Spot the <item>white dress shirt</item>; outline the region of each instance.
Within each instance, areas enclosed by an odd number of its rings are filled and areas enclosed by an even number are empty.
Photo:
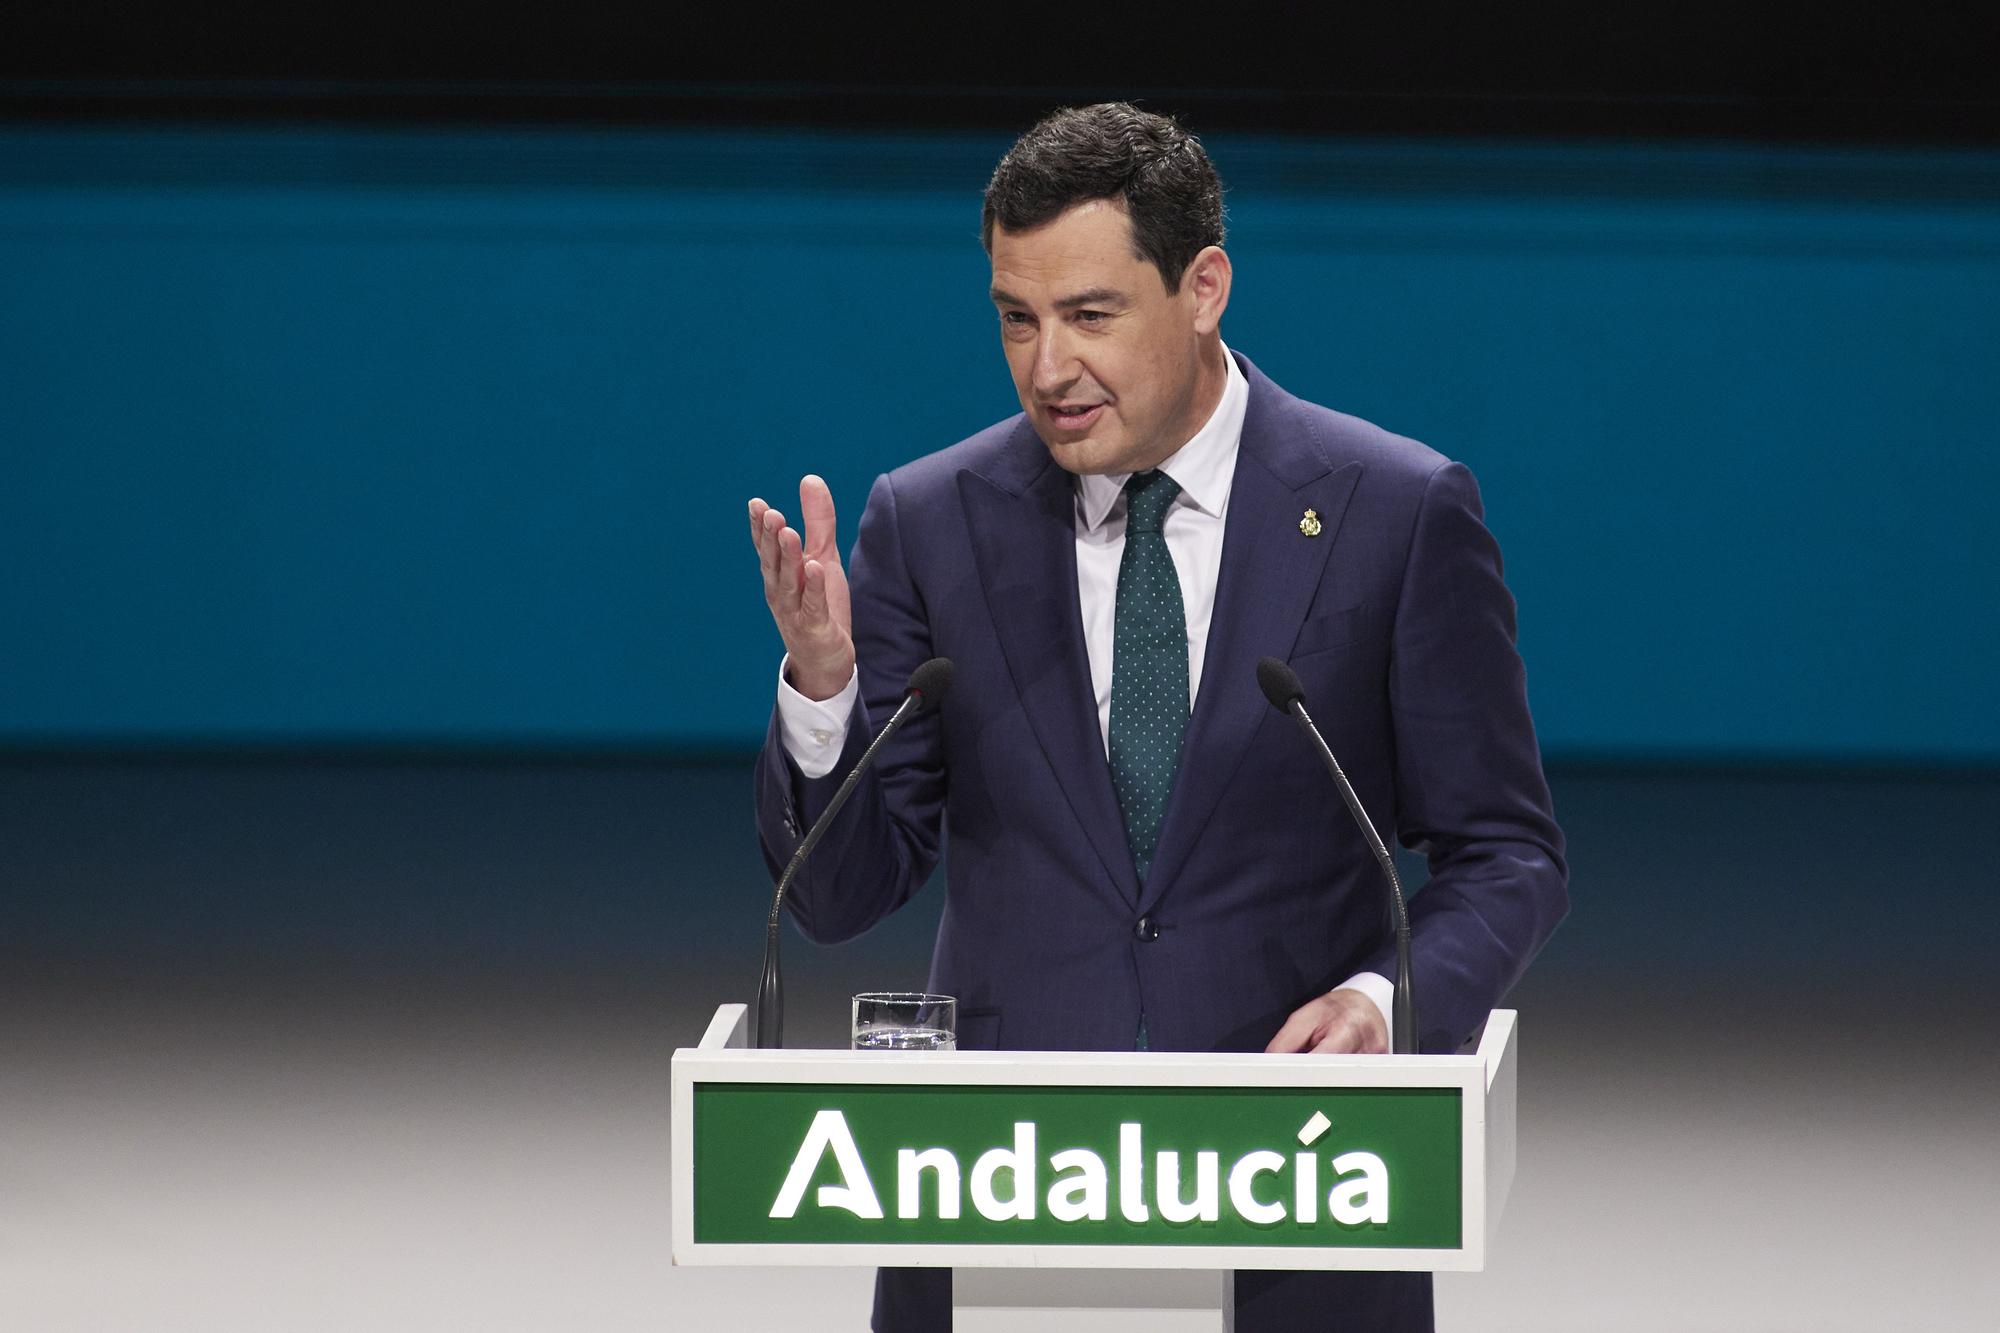
[[[1163,520],[1162,532],[1179,578],[1187,624],[1190,713],[1198,695],[1218,584],[1226,515],[1248,400],[1248,381],[1224,348],[1228,379],[1216,407],[1199,431],[1159,466],[1181,489]],[[1075,479],[1075,543],[1080,611],[1101,735],[1108,757],[1117,579],[1125,542],[1126,508],[1123,489],[1131,474],[1082,475]],[[778,688],[780,731],[786,751],[807,779],[830,774],[845,744],[847,723],[858,693],[858,670],[841,692],[823,702],[810,700],[791,687],[785,677],[787,662],[781,666]],[[1377,1006],[1387,1032],[1393,987],[1386,978],[1369,971],[1341,984],[1366,994]]]

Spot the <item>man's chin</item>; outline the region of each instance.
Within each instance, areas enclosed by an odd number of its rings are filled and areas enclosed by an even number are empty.
[[[1117,471],[1118,450],[1108,442],[1091,437],[1063,439],[1050,439],[1047,434],[1040,434],[1043,441],[1057,465],[1076,475],[1095,475]]]

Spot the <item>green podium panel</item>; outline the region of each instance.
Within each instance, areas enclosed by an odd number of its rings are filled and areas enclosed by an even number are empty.
[[[1115,1053],[764,1051],[744,1049],[744,1006],[724,1005],[698,1048],[676,1052],[673,1064],[674,1262],[693,1264],[950,1265],[954,1267],[1480,1269],[1513,1171],[1513,1011],[1494,1011],[1474,1053],[1451,1056],[1300,1056]]]

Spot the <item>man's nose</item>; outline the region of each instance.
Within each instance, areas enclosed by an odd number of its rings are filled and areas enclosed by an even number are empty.
[[[1044,327],[1037,341],[1033,370],[1033,386],[1038,396],[1047,401],[1074,384],[1078,374],[1078,364],[1065,332],[1058,323],[1055,327]]]

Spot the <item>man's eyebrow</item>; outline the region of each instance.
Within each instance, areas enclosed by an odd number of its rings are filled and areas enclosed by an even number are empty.
[[[1116,289],[1100,287],[1088,289],[1062,298],[1055,303],[1058,309],[1071,310],[1088,306],[1123,305],[1128,303],[1127,295]],[[997,305],[1011,305],[1025,308],[1029,303],[994,285],[989,292],[990,299]]]
[[[1056,302],[1058,309],[1074,309],[1087,306],[1122,305],[1127,301],[1125,294],[1115,289],[1100,287],[1090,289],[1060,299]]]

